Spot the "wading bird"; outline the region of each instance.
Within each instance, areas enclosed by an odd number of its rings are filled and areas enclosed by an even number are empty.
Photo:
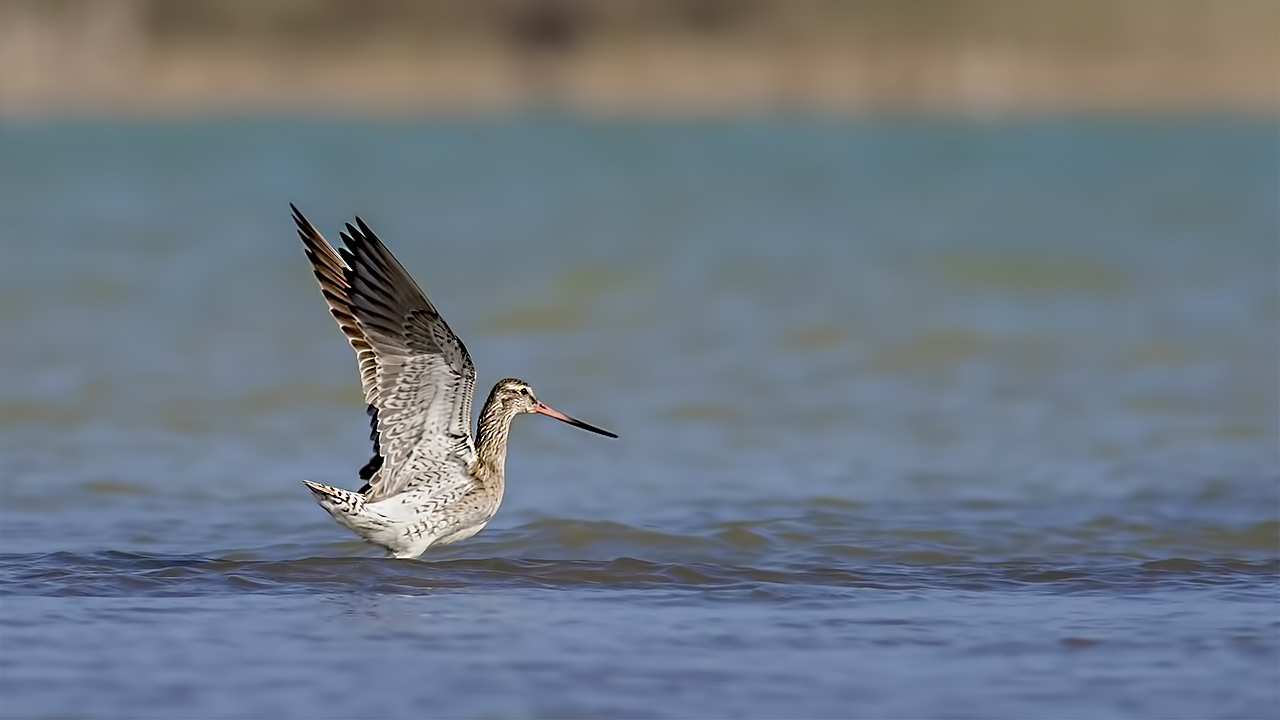
[[[511,377],[497,382],[481,409],[474,441],[470,427],[475,371],[469,353],[399,262],[359,217],[341,236],[345,247],[336,251],[295,207],[291,206],[298,232],[331,313],[356,352],[368,413],[371,418],[375,455],[358,473],[365,484],[357,493],[304,480],[320,505],[340,524],[399,558],[416,558],[433,545],[457,542],[478,533],[494,515],[503,497],[508,433],[513,418],[520,413],[539,413],[611,438],[617,435],[566,415],[538,401],[528,383]]]

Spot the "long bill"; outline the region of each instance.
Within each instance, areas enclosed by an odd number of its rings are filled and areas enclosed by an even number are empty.
[[[612,438],[617,438],[617,435],[609,431],[594,426],[564,414],[538,401],[533,409],[533,412],[546,415],[576,427],[595,433]]]

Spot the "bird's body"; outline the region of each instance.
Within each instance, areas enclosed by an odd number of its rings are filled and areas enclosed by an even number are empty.
[[[469,353],[405,270],[361,220],[341,234],[345,246],[339,253],[294,207],[294,220],[330,311],[357,354],[364,393],[372,421],[375,455],[359,474],[366,483],[358,493],[304,480],[322,507],[339,523],[399,558],[417,557],[432,545],[456,542],[477,534],[494,515],[503,497],[507,435],[512,419],[519,413],[540,413],[609,437],[617,436],[557,412],[537,401],[528,383],[508,377],[496,384],[481,410],[475,440],[469,431],[475,373]]]

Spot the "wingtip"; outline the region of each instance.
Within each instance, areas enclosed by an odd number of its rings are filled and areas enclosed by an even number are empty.
[[[319,232],[315,228],[294,204],[290,202],[290,207],[293,213],[293,218],[299,236],[305,241],[309,240],[313,236],[319,236]]]
[[[375,234],[374,234],[360,217],[356,216],[355,220],[362,233],[371,238],[376,238]]]

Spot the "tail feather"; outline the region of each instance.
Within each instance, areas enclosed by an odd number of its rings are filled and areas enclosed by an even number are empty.
[[[423,543],[421,538],[407,536],[402,523],[398,524],[369,505],[362,494],[309,481],[303,480],[308,489],[312,492],[319,505],[337,522],[367,541],[385,548],[397,557],[418,557],[430,543]]]
[[[358,493],[306,480],[302,481],[313,494],[319,504],[332,514],[336,512],[344,514],[357,514],[363,509],[365,502],[364,497]]]

